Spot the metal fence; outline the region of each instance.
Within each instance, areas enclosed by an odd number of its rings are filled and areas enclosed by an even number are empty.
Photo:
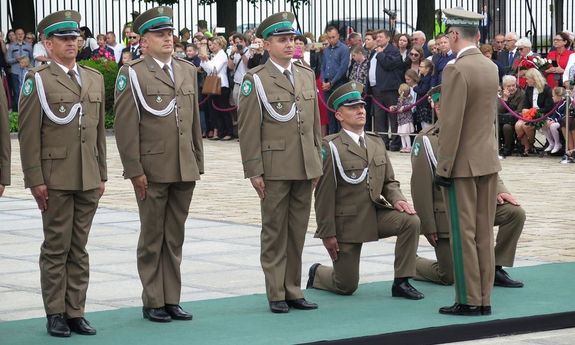
[[[486,4],[491,18],[489,33],[491,37],[496,33],[514,32],[532,39],[541,52],[546,52],[556,31],[563,30],[575,31],[575,0],[564,0],[562,8],[554,8],[557,0],[435,0],[435,8],[461,7],[478,13]],[[310,0],[309,5],[302,6],[296,13],[301,30],[313,32],[316,36],[323,32],[327,24],[333,20],[347,20],[361,31],[384,27],[388,16],[383,10],[397,14],[398,31],[408,33],[415,28],[417,19],[417,1],[405,0]],[[119,35],[124,24],[131,20],[131,12],[135,11],[142,12],[158,4],[137,0],[35,0],[37,22],[46,15],[57,10],[70,9],[78,10],[83,15],[82,24],[91,28],[94,34],[112,31]],[[217,8],[215,4],[206,6],[200,5],[197,0],[181,0],[174,7],[174,23],[177,28],[186,27],[194,31],[198,20],[205,19],[210,27],[217,26]],[[236,2],[238,28],[242,31],[255,26],[264,18],[276,12],[291,10],[289,3],[278,0],[267,1],[261,0],[254,5],[242,0]],[[10,0],[1,0],[0,5],[0,28],[4,33],[10,26]],[[558,27],[555,18],[559,14]]]

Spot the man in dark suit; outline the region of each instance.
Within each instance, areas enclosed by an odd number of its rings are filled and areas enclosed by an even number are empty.
[[[501,168],[497,153],[497,145],[495,141],[494,124],[496,113],[496,99],[499,85],[497,67],[476,48],[479,37],[478,25],[483,16],[476,13],[458,9],[444,9],[451,48],[457,53],[456,59],[445,67],[442,80],[442,103],[448,105],[442,109],[442,118],[438,125],[440,131],[435,182],[443,188],[444,199],[449,206],[448,210],[454,267],[455,285],[455,305],[440,308],[439,313],[454,315],[491,315],[491,293],[495,272],[493,226],[495,219],[497,188],[497,173]]]
[[[517,38],[517,34],[513,32],[505,34],[505,41],[504,39],[505,48],[497,54],[497,60],[503,68],[504,74],[511,74],[512,70],[513,62],[519,57],[519,53],[516,47]]]
[[[382,30],[377,33],[377,39],[378,47],[374,50],[376,51],[375,60],[370,61],[377,61],[375,68],[376,83],[372,87],[372,93],[374,98],[388,108],[396,104],[398,97],[398,90],[399,86],[404,80],[404,73],[402,57],[397,47],[390,43],[391,36],[387,30]],[[388,113],[374,102],[373,107],[373,112],[375,119],[375,131],[381,134],[386,145],[392,151],[399,151],[401,147],[401,138],[394,134],[389,138],[387,132],[397,133],[398,125],[396,114]],[[371,64],[369,68],[374,68]]]
[[[133,31],[131,31],[127,36],[129,41],[129,45],[125,48],[122,51],[122,53],[126,52],[130,52],[132,55],[132,59],[136,59],[140,58],[141,54],[140,45],[140,38],[141,38],[139,34]]]

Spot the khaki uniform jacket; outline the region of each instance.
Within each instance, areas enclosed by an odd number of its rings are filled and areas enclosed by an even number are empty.
[[[11,147],[10,130],[9,115],[5,90],[1,82],[0,84],[0,184],[5,186],[10,184],[11,154]]]
[[[465,51],[451,63],[445,66],[442,76],[442,119],[439,124],[439,129],[444,135],[439,137],[439,147],[437,157],[438,163],[437,174],[444,177],[467,177],[488,175],[501,170],[497,149],[494,124],[497,111],[498,74],[496,65],[489,59],[484,57],[476,47]]]
[[[400,185],[394,176],[394,172],[382,139],[376,134],[366,133],[365,137],[367,152],[367,158],[362,148],[342,129],[340,132],[323,138],[323,175],[319,181],[315,191],[315,209],[318,228],[315,234],[316,238],[324,238],[336,236],[338,242],[349,243],[360,243],[379,240],[378,229],[377,212],[378,208],[384,208],[393,209],[393,204],[400,200],[406,200],[400,190]],[[353,178],[359,177],[362,173],[364,168],[368,166],[368,176],[364,181],[358,184],[351,184],[344,181],[334,160],[332,151],[329,145],[330,140],[334,143],[338,151],[342,166],[347,176]]]
[[[204,171],[203,148],[199,111],[196,68],[189,62],[176,58],[171,59],[175,84],[165,71],[161,69],[152,57],[147,56],[123,65],[118,74],[115,92],[115,137],[124,169],[124,178],[128,179],[145,174],[149,182],[161,183],[186,182],[199,180]],[[164,117],[155,116],[144,109],[130,80],[128,67],[132,68],[136,73],[143,96],[148,105],[155,110],[165,109],[170,101],[176,97],[176,109]]]
[[[27,73],[19,101],[19,134],[20,150],[25,183],[25,188],[46,184],[49,189],[66,190],[91,190],[99,187],[101,181],[107,181],[105,130],[105,94],[103,76],[96,70],[78,65],[78,70],[81,82],[81,92],[70,78],[56,63],[36,67]],[[83,115],[79,124],[79,114],[70,123],[63,125],[57,124],[48,118],[42,109],[37,92],[37,86],[33,76],[37,73],[41,76],[49,108],[57,116],[65,116],[74,104],[81,103]],[[32,90],[26,93],[26,84],[34,83]]]
[[[316,85],[313,71],[299,63],[293,63],[292,70],[295,86],[295,90],[287,78],[269,60],[264,64],[249,70],[245,76],[239,99],[239,132],[241,153],[245,177],[249,178],[263,175],[266,180],[308,180],[319,177],[322,173],[321,166],[321,136],[319,110],[316,98]],[[253,74],[258,75],[263,85],[268,100],[279,115],[287,114],[295,102],[298,113],[290,121],[281,122],[271,117],[260,101],[255,86]]]
[[[424,147],[423,137],[427,137],[432,147],[432,151],[436,154],[438,147],[439,132],[438,125],[441,121],[435,125],[425,129],[416,136],[412,150],[411,161],[412,165],[411,188],[411,194],[415,209],[421,221],[420,233],[426,235],[434,233],[438,233],[439,237],[445,238],[449,238],[449,227],[439,227],[436,221],[437,217],[444,217],[442,224],[448,224],[446,207],[440,187],[433,183],[434,177],[434,173],[430,163],[431,161],[427,152]],[[497,194],[509,193],[502,180],[498,177]]]

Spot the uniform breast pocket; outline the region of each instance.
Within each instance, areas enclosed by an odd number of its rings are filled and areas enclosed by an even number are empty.
[[[44,147],[41,152],[42,166],[42,170],[43,176],[45,183],[49,185],[51,181],[52,172],[58,169],[58,164],[67,158],[67,147]]]
[[[69,115],[72,108],[75,104],[79,103],[79,96],[69,92],[67,93],[47,93],[46,98],[50,109],[55,116],[60,118],[64,118]]]
[[[385,155],[376,155],[373,160],[373,164],[376,166],[375,171],[370,171],[370,174],[374,174],[376,176],[380,178],[383,178],[385,173],[386,167],[386,159]]]
[[[166,85],[148,85],[146,89],[146,101],[151,108],[157,110],[162,110],[166,108],[170,102],[174,97],[174,90]]]
[[[360,159],[350,159],[348,160],[342,160],[342,166],[345,173],[347,177],[354,179],[359,177],[362,174],[364,169],[367,165],[367,164],[364,160]]]
[[[191,108],[195,98],[195,88],[191,85],[182,85],[180,93],[181,93],[181,98],[178,99],[178,105],[187,108]]]
[[[303,98],[307,100],[314,99],[316,98],[316,90],[303,90],[302,92]]]
[[[97,127],[99,120],[99,116],[103,100],[101,93],[89,93],[87,102],[83,102],[83,112],[84,116],[83,119],[83,123],[88,127]]]
[[[295,100],[293,95],[292,95],[287,92],[281,93],[267,94],[268,101],[275,112],[281,115],[286,115],[290,111],[293,104]]]

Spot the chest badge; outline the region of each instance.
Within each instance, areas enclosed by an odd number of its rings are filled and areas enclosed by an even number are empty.
[[[282,103],[278,102],[276,105],[276,108],[279,110],[283,109],[283,107]]]
[[[357,173],[353,172],[352,171],[351,178],[357,178],[356,174]]]
[[[58,110],[60,113],[64,113],[66,112],[66,108],[62,105],[61,105]]]
[[[155,101],[157,102],[155,103],[161,103],[163,101],[161,97],[159,96],[157,96]]]

